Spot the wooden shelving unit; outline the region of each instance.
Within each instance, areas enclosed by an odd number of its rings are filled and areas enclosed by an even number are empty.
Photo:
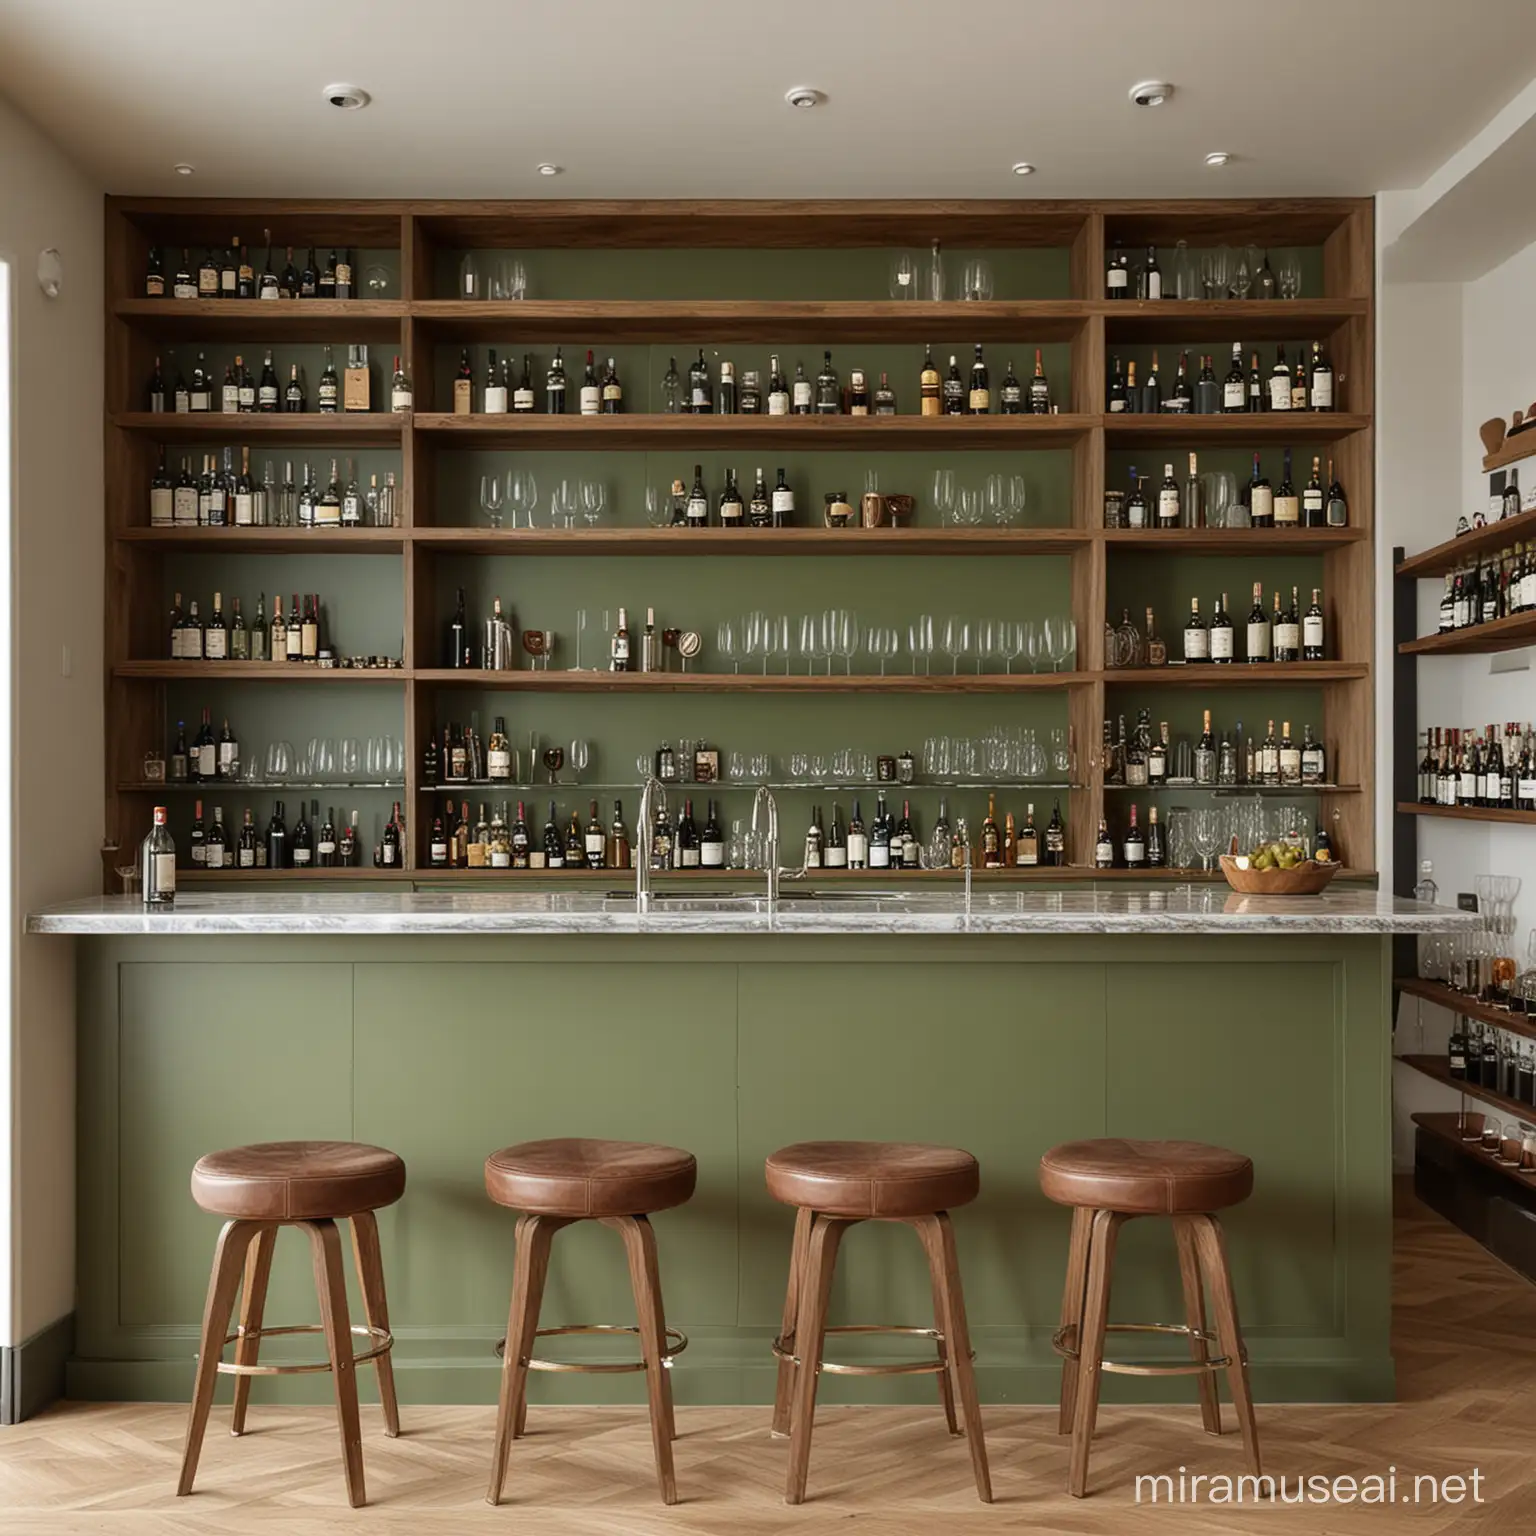
[[[1517,1013],[1465,995],[1439,982],[1415,977],[1404,977],[1393,980],[1394,989],[1400,993],[1430,1002],[1464,1016],[1528,1038],[1536,1038],[1536,1015]]]
[[[1500,1160],[1477,1143],[1462,1140],[1459,1115],[1447,1112],[1425,1112],[1412,1115],[1413,1123],[1467,1158],[1494,1170],[1526,1190],[1536,1189],[1536,1171],[1523,1170]]]
[[[1445,1059],[1434,1055],[1405,1054],[1396,1058],[1415,1070],[1472,1098],[1529,1121],[1536,1121],[1536,1107],[1491,1088],[1453,1076]]]
[[[107,833],[129,845],[147,822],[142,758],[161,741],[166,686],[194,679],[397,687],[403,695],[407,804],[418,805],[421,750],[442,698],[466,688],[527,693],[985,694],[1008,697],[1064,694],[1083,781],[1065,807],[1073,853],[1086,859],[1106,800],[1097,750],[1107,687],[1317,688],[1334,778],[1322,801],[1339,845],[1365,878],[1375,866],[1370,788],[1373,782],[1374,248],[1372,203],[1364,199],[1149,202],[437,202],[109,199],[106,217]],[[442,561],[466,557],[743,555],[1059,558],[1070,564],[1064,590],[1080,636],[1075,671],[1050,674],[831,676],[701,672],[625,677],[565,671],[492,674],[435,670]],[[553,530],[449,526],[435,501],[439,478],[457,452],[706,451],[717,448],[820,450],[1069,454],[1070,504],[1048,509],[1053,527],[934,527],[920,506],[916,527],[839,532],[806,527],[725,537],[625,526]],[[449,413],[436,353],[468,344],[590,346],[695,342],[911,345],[944,338],[1069,348],[1070,384],[1058,384],[1058,414],[1035,417],[462,416]],[[646,251],[676,246],[680,229],[701,250],[897,248],[1047,248],[1064,252],[1070,282],[1061,296],[934,304],[884,300],[547,299],[503,303],[443,298],[440,267],[450,254],[469,249]],[[161,661],[164,559],[188,554],[377,555],[398,559],[403,577],[406,667],[387,672]],[[1298,554],[1321,562],[1335,661],[1288,666],[1104,671],[1103,634],[1110,568],[1173,552],[1199,556]],[[248,442],[326,454],[360,448],[399,453],[399,528],[355,531],[156,529],[147,526],[148,483],[161,445],[216,448]],[[1273,448],[1327,442],[1350,497],[1351,527],[1275,534],[1242,529],[1126,536],[1101,527],[1107,453],[1124,448]],[[414,414],[168,416],[142,411],[144,380],[164,343],[219,345],[370,343],[376,354],[399,352],[416,388]],[[1107,352],[1117,346],[1187,341],[1325,341],[1338,383],[1338,412],[1245,416],[1124,416],[1105,413]],[[270,228],[277,245],[341,244],[398,254],[398,298],[339,301],[153,301],[138,296],[149,247],[216,244],[233,228]],[[1310,243],[1322,249],[1323,294],[1296,301],[1106,302],[1102,290],[1108,245]],[[400,880],[418,875],[424,844],[418,816]]]
[[[1453,807],[1413,802],[1399,802],[1396,808],[1399,814],[1459,820],[1531,825],[1536,826],[1536,812],[1501,808],[1458,805]]]
[[[1422,637],[1401,643],[1398,648],[1401,653],[1415,655],[1467,655],[1496,653],[1536,644],[1536,610],[1506,616],[1492,622]]]
[[[1484,472],[1490,472],[1516,464],[1536,454],[1536,429],[1521,433],[1513,438],[1507,438],[1496,453],[1484,455],[1482,465]]]
[[[1470,531],[1462,536],[1448,540],[1397,564],[1395,574],[1398,578],[1425,579],[1449,574],[1468,563],[1473,557],[1536,538],[1536,509]],[[1531,451],[1536,453],[1536,442],[1532,442]]]

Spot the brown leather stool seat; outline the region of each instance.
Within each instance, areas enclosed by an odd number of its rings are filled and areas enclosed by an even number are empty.
[[[195,1163],[191,1178],[191,1194],[201,1209],[230,1218],[282,1222],[322,1218],[335,1219],[392,1205],[402,1197],[407,1173],[401,1157],[383,1148],[359,1143],[320,1141],[291,1141],[248,1145],[210,1153]]]
[[[697,1165],[694,1155],[670,1146],[598,1139],[560,1138],[522,1143],[498,1150],[487,1158],[484,1172],[487,1195],[497,1204],[524,1212],[575,1219],[643,1215],[686,1204],[696,1189]]]
[[[1105,1138],[1060,1144],[1045,1154],[1039,1167],[1042,1192],[1057,1204],[1111,1210],[1130,1215],[1164,1215],[1212,1212],[1243,1202],[1252,1192],[1254,1171],[1251,1159],[1239,1153],[1199,1142],[1134,1140]]]
[[[1223,1432],[1215,1373],[1226,1373],[1250,1472],[1260,1476],[1261,1463],[1244,1347],[1221,1225],[1213,1213],[1246,1200],[1255,1185],[1252,1159],[1221,1147],[1193,1141],[1102,1138],[1060,1144],[1044,1154],[1039,1168],[1042,1193],[1074,1211],[1060,1324],[1052,1343],[1063,1359],[1058,1429],[1072,1436],[1068,1490],[1075,1498],[1084,1496],[1102,1372],[1150,1376],[1192,1375],[1197,1378],[1203,1428],[1216,1436]],[[1110,1284],[1118,1234],[1128,1219],[1170,1217],[1177,1250],[1185,1314],[1182,1324],[1108,1322]],[[1105,1334],[1111,1332],[1178,1334],[1186,1339],[1191,1357],[1187,1365],[1158,1360],[1143,1363],[1104,1359]],[[1207,1326],[1207,1292],[1215,1317]]]
[[[974,1201],[980,1190],[979,1164],[973,1155],[959,1149],[918,1143],[890,1142],[824,1141],[794,1144],[771,1154],[764,1165],[768,1192],[781,1203],[836,1216],[863,1219],[900,1218],[956,1208]]]
[[[765,1181],[771,1197],[797,1209],[782,1327],[773,1347],[779,1363],[772,1432],[791,1439],[785,1500],[797,1505],[805,1499],[818,1380],[822,1374],[933,1374],[950,1435],[965,1433],[978,1497],[991,1503],[992,1494],[958,1261],[948,1210],[975,1201],[980,1187],[979,1163],[970,1153],[954,1147],[906,1142],[828,1140],[798,1143],[777,1150],[765,1160]],[[845,1231],[868,1220],[900,1221],[915,1230],[928,1260],[934,1315],[931,1327],[827,1323],[836,1254]],[[916,1335],[933,1343],[936,1358],[880,1365],[848,1364],[824,1359],[825,1335],[843,1333]]]

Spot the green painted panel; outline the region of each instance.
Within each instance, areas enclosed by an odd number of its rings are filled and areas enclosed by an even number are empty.
[[[351,1138],[352,1004],[350,966],[290,961],[260,964],[143,963],[122,966],[120,985],[117,1169],[120,1201],[118,1321],[129,1329],[185,1323],[200,1316],[220,1220],[199,1210],[187,1189],[196,1158],[222,1147],[266,1140]],[[305,1322],[318,1316],[307,1245],[291,1232],[278,1246],[268,1316],[280,1321]]]
[[[891,267],[901,251],[877,247],[849,248],[734,249],[689,247],[680,241],[678,248],[616,249],[438,250],[434,267],[435,292],[440,299],[460,296],[462,264],[468,256],[484,282],[515,259],[525,267],[528,299],[662,300],[666,299],[851,300],[883,301],[890,297]],[[966,264],[980,258],[992,266],[995,299],[1064,298],[1070,295],[1069,254],[1065,248],[954,249],[943,250],[948,297],[961,298]],[[926,274],[929,251],[909,253]]]
[[[1272,962],[1225,964],[1216,956],[1149,967],[1111,966],[1108,971],[1109,1051],[1106,1105],[1109,1134],[1205,1140],[1244,1152],[1256,1165],[1255,1193],[1248,1201],[1220,1216],[1231,1237],[1233,1275],[1245,1327],[1254,1333],[1315,1336],[1339,1331],[1337,1208],[1344,1192],[1334,1131],[1342,1112],[1340,1020],[1334,1004],[1335,966],[1277,954]],[[1180,1315],[1177,1267],[1166,1222],[1138,1222],[1126,1231],[1116,1269],[1115,1316],[1132,1320],[1171,1320]]]
[[[699,1190],[688,1206],[655,1218],[669,1312],[682,1325],[734,1323],[737,1255],[734,1104],[736,980],[733,967],[704,964],[675,967],[625,964],[509,963],[455,964],[447,974],[435,966],[364,963],[357,967],[356,1123],[359,1137],[384,1139],[407,1160],[412,1186],[401,1206],[381,1216],[394,1317],[407,1329],[503,1324],[509,1299],[514,1215],[488,1201],[482,1183],[483,1159],[500,1145],[544,1137],[583,1135],[680,1144],[699,1158]],[[558,1234],[546,1297],[545,1323],[628,1321],[634,1314],[618,1235],[591,1223]]]

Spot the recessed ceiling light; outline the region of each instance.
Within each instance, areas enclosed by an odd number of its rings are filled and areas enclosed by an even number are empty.
[[[538,173],[543,176],[552,177],[560,174],[563,168],[555,164],[548,162],[544,162],[537,166]]]
[[[370,93],[361,87],[346,83],[333,83],[323,88],[322,95],[333,107],[348,111],[360,110],[366,107],[372,99]]]
[[[826,101],[825,93],[814,87],[803,85],[794,87],[786,92],[785,99],[790,105],[803,110],[809,110]]]
[[[1170,83],[1152,80],[1140,82],[1132,86],[1128,94],[1135,105],[1142,107],[1155,107],[1166,103],[1174,93],[1175,87]]]
[[[1027,176],[1035,173],[1036,168],[1031,162],[1021,161],[1014,164],[1012,167],[1013,174],[1020,176]]]
[[[1226,166],[1233,157],[1229,152],[1219,151],[1208,153],[1205,157],[1205,164],[1209,167],[1217,168]]]
[[[195,168],[189,163],[181,162],[174,165],[173,169],[178,174],[184,176],[189,176],[193,174]]]

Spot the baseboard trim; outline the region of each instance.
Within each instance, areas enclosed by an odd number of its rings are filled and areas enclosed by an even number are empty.
[[[17,1346],[0,1347],[0,1426],[13,1425],[25,1421],[65,1395],[67,1367],[74,1348],[75,1318],[70,1313]]]

